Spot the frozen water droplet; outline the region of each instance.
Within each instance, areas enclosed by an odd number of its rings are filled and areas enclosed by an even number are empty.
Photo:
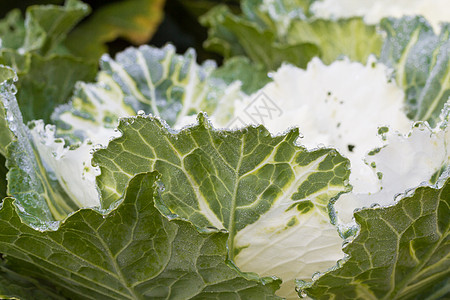
[[[381,206],[381,205],[377,203],[373,203],[370,207],[371,208],[380,208]]]
[[[303,298],[307,297],[307,294],[303,291],[300,292],[300,297]]]
[[[395,202],[399,201],[402,197],[403,195],[400,193],[394,195],[394,200]]]
[[[144,110],[139,110],[137,113],[138,116],[144,116],[145,114]]]
[[[319,272],[315,272],[312,276],[312,280],[314,280],[314,281],[318,279],[321,275],[321,273]]]
[[[304,138],[304,133],[303,135],[300,131],[298,137],[300,138]]]

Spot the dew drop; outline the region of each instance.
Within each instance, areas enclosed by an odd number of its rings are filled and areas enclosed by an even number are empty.
[[[144,116],[145,114],[144,110],[139,110],[138,112],[137,110],[137,115],[140,116]]]
[[[314,274],[313,272],[312,279],[314,281],[318,280],[318,279],[321,275],[321,273],[319,272],[315,272]]]
[[[396,202],[400,200],[402,198],[403,194],[401,193],[397,193],[399,194],[395,194],[394,197],[394,201]]]
[[[371,208],[380,208],[381,206],[381,205],[377,203],[373,203],[370,207]]]
[[[300,292],[300,297],[303,298],[307,297],[307,294],[303,291]]]
[[[342,244],[342,248],[346,247],[350,242],[351,241],[344,241]]]

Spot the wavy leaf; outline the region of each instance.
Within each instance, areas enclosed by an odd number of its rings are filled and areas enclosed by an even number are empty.
[[[381,23],[383,30],[388,34],[380,57],[381,61],[395,69],[394,74],[397,84],[405,90],[405,99],[409,110],[408,115],[411,119],[427,121],[435,127],[444,104],[448,101],[450,94],[450,25],[443,25],[440,35],[436,35],[426,20],[421,17],[405,17],[401,19],[384,19]]]
[[[342,255],[340,250],[342,241],[330,220],[329,201],[349,188],[345,184],[349,174],[347,161],[334,150],[322,149],[310,152],[294,144],[299,134],[295,129],[285,135],[272,137],[264,127],[250,127],[237,131],[217,131],[211,128],[204,116],[199,114],[199,124],[176,133],[165,127],[158,119],[139,116],[121,120],[119,126],[122,136],[110,142],[107,148],[94,153],[93,163],[100,167],[101,173],[97,179],[98,186],[102,194],[102,205],[106,208],[115,203],[128,182],[135,174],[156,170],[161,173],[164,187],[160,197],[170,212],[189,220],[198,226],[212,226],[229,230],[228,247],[230,255],[241,269],[264,275],[278,275],[286,282],[279,295],[284,296],[294,293],[292,278],[310,276],[315,270],[329,267]],[[309,255],[320,256],[320,260],[308,261]],[[297,246],[299,250],[293,252],[288,250]],[[297,271],[292,272],[292,266],[298,266]]]
[[[72,93],[75,83],[79,81],[92,81],[95,77],[97,71],[97,67],[95,63],[87,62],[81,59],[70,56],[53,55],[45,57],[35,54],[29,53],[21,54],[17,51],[8,49],[0,52],[0,63],[13,67],[18,73],[19,79],[16,85],[18,89],[17,97],[25,122],[37,119],[43,119],[46,123],[50,123],[50,117],[55,108],[59,105],[66,103]]]
[[[349,256],[347,260],[338,264],[334,270],[327,272],[311,283],[298,282],[299,295],[307,295],[316,299],[394,299],[437,299],[448,294],[449,290],[450,260],[448,259],[450,246],[449,233],[450,179],[441,188],[421,187],[415,190],[413,195],[402,199],[394,206],[382,208],[366,209],[359,211],[354,214],[356,221],[361,227],[356,238],[343,249]]]
[[[183,55],[176,54],[175,49],[171,44],[160,49],[148,46],[128,49],[116,56],[115,61],[108,56],[103,57],[101,63],[102,70],[98,76],[96,84],[87,84],[81,83],[77,86],[71,104],[56,109],[53,118],[60,128],[59,133],[71,140],[76,140],[89,138],[95,143],[106,144],[109,138],[115,135],[114,130],[117,124],[118,118],[133,115],[140,111],[162,117],[168,124],[178,127],[185,125],[185,120],[195,116],[200,111],[213,112],[218,102],[239,97],[239,87],[235,85],[227,86],[222,80],[211,78],[211,74],[216,68],[215,62],[207,61],[201,65],[197,65],[195,51],[190,49]]]
[[[168,220],[154,206],[154,184],[157,174],[139,174],[129,183],[122,203],[107,215],[88,209],[78,211],[59,224],[58,228],[53,231],[36,231],[23,223],[11,198],[5,199],[0,214],[0,252],[7,255],[9,266],[12,271],[24,274],[31,279],[54,284],[64,296],[73,299],[123,299],[160,298],[197,299],[234,297],[244,299],[277,299],[273,294],[280,282],[271,278],[259,278],[255,275],[240,272],[227,261],[227,234],[215,230],[199,232],[191,223],[183,220]]]
[[[241,55],[247,56],[256,63],[262,63],[268,71],[277,69],[283,61],[291,63],[303,69],[314,56],[318,56],[328,64],[342,56],[365,63],[370,54],[378,55],[381,49],[382,37],[377,32],[375,26],[367,25],[359,18],[354,18],[336,21],[307,18],[310,1],[299,1],[300,5],[283,0],[269,1],[245,1],[241,3],[243,14],[238,16],[232,13],[224,6],[219,6],[213,9],[200,19],[201,23],[209,28],[209,36],[205,44],[206,49],[222,54],[226,58]]]

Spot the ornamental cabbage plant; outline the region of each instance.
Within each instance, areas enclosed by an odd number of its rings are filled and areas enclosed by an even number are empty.
[[[178,55],[174,46],[129,48],[113,57],[103,54],[95,82],[77,81],[67,101],[61,101],[41,118],[39,97],[34,98],[32,112],[19,100],[21,73],[14,63],[0,66],[0,161],[0,190],[4,195],[0,211],[0,296],[9,299],[228,299],[441,299],[449,295],[450,129],[450,44],[448,23],[430,25],[422,16],[375,19],[371,16],[339,16],[326,1],[243,1],[241,14],[232,13],[226,6],[216,6],[200,19],[211,30],[204,46],[225,56],[222,67],[210,60],[198,65],[194,49]]]

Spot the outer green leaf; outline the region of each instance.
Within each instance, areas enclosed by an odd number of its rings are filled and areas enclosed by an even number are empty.
[[[224,65],[217,69],[212,73],[212,76],[220,78],[224,80],[228,84],[230,84],[237,80],[238,80],[242,83],[241,89],[247,94],[253,93],[261,88],[269,82],[270,80],[264,66],[260,64],[256,64],[252,62],[246,57],[232,57],[224,63]]]
[[[320,58],[328,65],[340,57],[346,56],[352,60],[366,63],[370,54],[379,55],[382,44],[382,38],[377,32],[375,26],[366,25],[361,18],[351,18],[336,21],[319,19],[314,21],[300,20],[293,22],[291,27],[286,36],[287,43],[311,43],[315,45],[319,48],[321,53]]]
[[[316,45],[308,43],[301,43],[289,44],[280,42],[276,33],[244,18],[233,15],[226,6],[218,6],[200,19],[201,23],[205,26],[211,27],[208,40],[205,43],[205,47],[209,50],[220,53],[227,58],[238,55],[243,55],[248,56],[253,62],[263,64],[269,71],[278,68],[284,60],[301,67],[305,67],[308,61],[313,57],[319,55],[320,51]]]
[[[6,146],[12,141],[13,137],[8,127],[6,119],[6,112],[4,106],[2,102],[0,102],[0,156],[6,156]],[[0,84],[5,84],[5,81],[9,80],[17,76],[11,68],[0,66]]]
[[[22,46],[25,38],[25,30],[24,21],[21,13],[19,9],[14,9],[9,12],[5,17],[5,18],[0,21],[0,33],[1,41],[0,48],[6,48],[17,49]]]
[[[37,147],[36,141],[32,135],[28,127],[24,125],[23,121],[15,96],[16,89],[11,80],[7,80],[0,87],[0,99],[6,111],[8,126],[13,135],[14,140],[7,146],[7,167],[9,171],[7,176],[8,180],[8,195],[15,196],[17,205],[21,207],[20,213],[23,220],[35,227],[44,228],[52,227],[54,219],[62,219],[69,213],[77,209],[79,205],[68,197],[64,189],[55,177],[53,172],[45,166]],[[47,153],[50,157],[53,153]]]
[[[46,55],[52,51],[58,43],[62,41],[70,30],[85,16],[89,13],[89,7],[80,1],[76,0],[67,0],[64,7],[52,5],[40,5],[32,6],[27,9],[25,22],[26,34],[23,47],[25,51],[29,52],[34,51],[42,55]]]
[[[5,299],[66,299],[59,295],[55,291],[48,287],[44,287],[42,283],[32,279],[23,276],[14,272],[7,268],[6,264],[2,263],[0,270],[0,298]]]
[[[13,139],[13,135],[9,129],[7,122],[6,115],[6,111],[2,101],[0,101],[0,200],[7,196],[7,185],[6,176],[7,172],[5,154],[6,156],[6,147]],[[9,81],[16,77],[15,73],[12,69],[8,67],[0,66],[0,85],[7,85],[6,81]]]
[[[146,46],[142,46],[137,49],[131,48],[117,55],[115,61],[107,56],[103,57],[101,63],[102,70],[99,74],[97,84],[79,84],[71,104],[58,109],[53,117],[60,126],[60,133],[74,140],[89,138],[96,143],[106,144],[109,138],[114,135],[114,131],[119,117],[129,116],[141,111],[162,117],[169,124],[178,127],[184,125],[186,117],[194,117],[200,111],[213,112],[218,102],[239,97],[239,86],[228,86],[220,79],[211,78],[211,73],[215,70],[216,64],[209,60],[202,65],[197,65],[195,52],[190,48],[183,56],[175,54],[175,48],[170,44],[161,49]]]
[[[4,156],[2,155],[0,155],[0,199],[2,199],[7,196],[7,185],[6,176],[8,171],[6,167],[6,161]]]
[[[8,255],[9,265],[12,270],[44,282],[51,282],[60,289],[65,296],[74,299],[141,299],[145,298],[184,299],[215,299],[219,298],[250,299],[275,299],[273,293],[279,282],[270,278],[259,278],[254,275],[241,273],[228,262],[226,246],[227,234],[213,230],[209,232],[199,232],[191,223],[181,220],[168,220],[153,205],[155,174],[140,174],[130,182],[122,203],[106,216],[90,209],[78,211],[60,224],[58,230],[39,232],[22,223],[11,198],[6,199],[0,212],[0,252]]]
[[[272,2],[252,1],[242,1],[243,15],[237,16],[233,14],[225,7],[217,7],[201,18],[203,25],[210,27],[208,40],[204,43],[206,48],[219,53],[227,58],[238,55],[245,55],[257,63],[262,63],[269,71],[278,68],[282,62],[286,61],[303,68],[312,57],[318,56],[327,63],[330,63],[340,56],[347,56],[351,59],[365,63],[370,54],[379,54],[382,43],[381,37],[376,31],[374,26],[366,25],[361,18],[355,18],[337,21],[308,19],[305,15],[305,11],[309,8],[309,1],[301,1],[300,5],[283,0],[270,1]]]
[[[422,17],[405,17],[401,19],[384,19],[381,24],[388,36],[382,50],[380,60],[395,69],[395,78],[397,82],[405,91],[406,102],[408,106],[408,115],[411,119],[427,121],[434,126],[438,120],[441,111],[450,96],[450,25],[443,26],[439,36],[435,35],[430,25]]]
[[[102,54],[107,52],[106,43],[114,40],[120,37],[138,45],[148,42],[156,30],[163,17],[163,8],[165,0],[125,0],[104,5],[97,10],[83,23],[74,30],[68,37],[64,44],[77,56],[98,60]]]
[[[30,121],[36,119],[43,119],[46,123],[50,123],[50,117],[56,106],[66,103],[72,93],[75,83],[80,80],[87,81],[92,81],[95,77],[97,71],[97,67],[95,63],[87,62],[81,59],[70,56],[64,56],[54,55],[46,57],[30,53],[24,54],[20,54],[14,50],[4,50],[1,54],[0,62],[7,65],[11,66],[17,70],[19,79],[16,85],[18,89],[17,98],[25,121]]]
[[[13,67],[19,77],[17,84],[19,91],[17,97],[22,110],[25,121],[30,121],[36,119],[43,119],[46,123],[50,123],[50,115],[56,106],[66,102],[72,92],[74,84],[79,80],[88,81],[93,80],[97,69],[96,63],[84,61],[69,55],[49,55],[64,38],[69,30],[85,15],[89,12],[88,6],[77,0],[68,0],[64,7],[52,5],[37,5],[27,8],[25,24],[18,10],[11,12],[5,21],[4,28],[0,27],[0,32],[5,35],[5,43],[1,43],[0,63]]]
[[[441,188],[421,187],[415,190],[414,194],[399,201],[395,206],[383,208],[365,209],[354,214],[356,222],[361,226],[357,237],[343,249],[349,256],[347,261],[337,266],[335,270],[326,273],[311,283],[299,282],[300,295],[305,292],[310,296],[316,299],[434,299],[448,295],[450,268],[449,252],[450,246],[449,233],[450,179]]]
[[[110,142],[107,148],[94,153],[93,163],[99,165],[102,174],[96,179],[102,195],[103,206],[107,208],[118,200],[127,183],[134,174],[156,170],[161,173],[164,186],[161,196],[169,211],[189,220],[198,226],[212,226],[226,229],[230,232],[228,243],[230,255],[241,269],[264,275],[278,275],[286,282],[279,296],[292,296],[294,292],[293,281],[295,277],[308,278],[316,269],[327,269],[343,256],[340,250],[342,241],[330,220],[328,205],[330,200],[346,190],[345,182],[349,174],[348,161],[329,148],[310,152],[294,144],[298,136],[298,130],[293,130],[285,135],[274,137],[263,127],[249,127],[239,131],[215,131],[200,113],[199,125],[174,133],[162,125],[158,119],[140,116],[121,120],[119,126],[122,136]],[[309,264],[307,257],[321,256]],[[292,266],[299,266],[299,270],[292,271]],[[299,251],[288,251],[298,246]]]

